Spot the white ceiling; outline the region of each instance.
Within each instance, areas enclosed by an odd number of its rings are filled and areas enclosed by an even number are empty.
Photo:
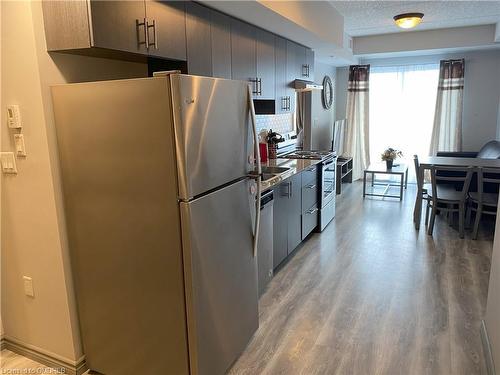
[[[331,1],[332,5],[344,16],[345,32],[353,37],[399,32],[405,31],[395,26],[392,18],[398,14],[410,12],[419,12],[424,13],[423,23],[411,31],[491,24],[500,22],[500,1]]]

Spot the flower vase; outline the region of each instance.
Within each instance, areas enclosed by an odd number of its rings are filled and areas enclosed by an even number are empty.
[[[387,161],[386,159],[386,166],[388,170],[391,169],[392,169],[393,165],[393,161],[392,159],[388,159]]]

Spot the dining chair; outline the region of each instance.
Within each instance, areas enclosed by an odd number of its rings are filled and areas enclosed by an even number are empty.
[[[500,177],[498,174],[498,169],[478,167],[476,168],[477,176],[477,192],[469,192],[470,210],[476,212],[472,236],[472,239],[476,240],[477,238],[480,221],[483,214],[496,216],[499,194],[486,192],[484,190],[485,183],[500,185]]]
[[[426,202],[425,225],[428,225],[429,217],[429,212],[431,197],[430,199],[429,193],[431,190],[431,184],[427,183],[424,183],[423,178],[424,177],[421,178],[419,171],[420,166],[418,158],[418,155],[414,155],[413,157],[415,169],[416,178],[417,186],[422,186],[422,190],[416,194],[421,194],[421,196],[422,202]]]
[[[450,216],[457,212],[459,216],[459,234],[460,238],[464,238],[466,205],[468,196],[468,191],[474,170],[471,166],[466,168],[460,167],[452,167],[436,166],[432,165],[430,169],[431,175],[431,181],[430,204],[432,211],[428,231],[429,236],[433,234],[435,218],[438,211],[448,213]],[[463,183],[461,190],[445,187],[437,183],[444,182]],[[450,175],[447,175],[447,172],[454,172]]]

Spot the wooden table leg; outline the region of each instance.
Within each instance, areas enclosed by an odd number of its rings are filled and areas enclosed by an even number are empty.
[[[365,171],[364,170],[363,186],[363,198],[365,198],[366,194],[366,184],[367,172]]]
[[[403,197],[404,180],[404,174],[403,172],[400,176],[400,201],[402,201]]]
[[[420,227],[421,216],[422,204],[422,191],[423,187],[424,169],[421,165],[418,170],[417,183],[417,193],[414,210],[414,220],[415,228],[418,230]]]

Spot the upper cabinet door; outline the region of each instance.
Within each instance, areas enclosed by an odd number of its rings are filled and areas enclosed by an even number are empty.
[[[148,20],[149,44],[149,55],[177,60],[186,60],[186,36],[185,3],[182,1],[154,1],[148,0],[146,3],[146,15]],[[127,4],[127,1],[122,2]]]
[[[257,84],[257,91],[256,98],[265,99],[275,99],[275,60],[274,35],[262,29],[256,29],[256,67],[258,83]]]
[[[212,73],[214,77],[231,79],[231,19],[227,16],[221,13],[211,10],[211,24],[212,68]]]
[[[306,62],[308,77],[309,80],[314,81],[315,77],[314,72],[314,51],[313,51],[310,49],[306,48],[305,50],[306,54]]]
[[[210,9],[193,2],[188,2],[186,5],[186,26],[187,48],[187,61],[189,74],[205,76],[212,76],[212,57],[211,44]]]
[[[290,82],[292,82],[296,79],[303,79],[302,72],[302,66],[305,60],[305,52],[300,45],[291,41],[287,40],[287,77]]]
[[[275,35],[275,74],[276,86],[275,97],[276,113],[282,113],[287,112],[288,101],[287,97],[288,87],[287,68],[286,70],[287,60],[287,42],[285,39]]]
[[[90,1],[92,28],[93,46],[97,47],[143,54],[147,52],[146,44],[145,11],[145,5],[144,1]]]
[[[231,19],[231,45],[232,67],[232,79],[246,81],[252,83],[252,91],[256,96],[257,90],[257,85],[256,80],[257,76],[256,69],[256,49],[255,34],[256,28],[250,25],[235,19]]]

